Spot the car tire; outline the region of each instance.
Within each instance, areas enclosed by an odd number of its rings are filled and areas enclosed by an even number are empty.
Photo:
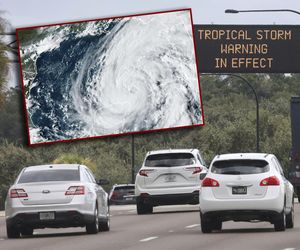
[[[153,206],[148,204],[146,204],[141,200],[137,200],[136,206],[137,208],[137,214],[140,215],[145,214],[149,214],[153,213]]]
[[[99,230],[99,222],[98,213],[97,204],[95,208],[93,222],[86,224],[86,230],[87,234],[97,234]]]
[[[99,230],[100,232],[109,231],[110,229],[110,219],[108,218],[104,221],[100,221],[99,224]]]
[[[292,203],[291,211],[286,215],[286,228],[293,228],[294,226],[294,203]]]
[[[207,216],[206,216],[201,213],[200,213],[201,229],[202,233],[211,233],[213,228],[212,227],[211,220],[208,219]]]
[[[147,205],[147,214],[152,214],[153,212],[153,206],[151,205]]]
[[[110,229],[110,217],[109,206],[107,206],[107,216],[105,220],[101,221],[99,221],[99,231],[103,232],[105,231],[109,231]]]
[[[32,236],[33,234],[33,230],[34,232],[33,228],[22,228],[20,231],[21,235],[24,236]]]
[[[285,209],[283,209],[283,210],[278,217],[278,218],[275,219],[274,223],[274,227],[275,231],[285,231],[286,227],[286,220]]]
[[[19,238],[20,236],[20,231],[14,227],[10,225],[6,224],[7,236],[9,238]]]
[[[222,229],[222,221],[218,220],[215,220],[211,222],[212,226],[213,231],[214,230],[221,231]]]

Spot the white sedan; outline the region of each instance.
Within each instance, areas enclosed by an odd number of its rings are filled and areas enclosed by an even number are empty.
[[[25,236],[32,235],[34,229],[38,228],[81,227],[86,227],[87,233],[94,234],[100,231],[109,231],[109,216],[108,195],[100,185],[108,182],[103,180],[97,182],[91,172],[86,166],[77,164],[52,164],[50,165],[44,165],[27,167],[23,169],[13,185],[9,188],[5,206],[7,234],[8,238],[18,238],[20,235]]]
[[[292,184],[285,178],[282,168],[277,158],[273,154],[253,153],[239,153],[231,154],[217,155],[213,160],[206,176],[201,176],[203,179],[200,192],[200,206],[201,228],[203,233],[209,233],[213,230],[221,230],[222,226],[222,222],[231,220],[236,221],[267,221],[274,224],[275,231],[283,231],[287,228],[292,228],[294,225],[294,200],[293,196],[294,192]]]

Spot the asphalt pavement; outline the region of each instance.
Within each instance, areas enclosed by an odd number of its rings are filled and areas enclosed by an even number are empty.
[[[199,209],[198,205],[192,206],[188,205],[180,206],[167,206],[154,208],[154,213],[150,215],[137,215],[135,205],[111,206],[111,231],[98,233],[97,235],[87,235],[84,228],[50,229],[40,229],[35,231],[33,236],[16,239],[6,239],[5,218],[0,216],[0,249],[11,250],[18,249],[69,250],[67,249],[78,250],[100,249],[107,250],[154,250],[194,250],[198,249],[213,250],[218,249],[227,250],[287,250],[300,249],[300,204],[295,201],[295,227],[282,232],[275,232],[272,224],[265,222],[252,223],[240,222],[224,222],[222,231],[209,234],[202,234],[200,227]]]

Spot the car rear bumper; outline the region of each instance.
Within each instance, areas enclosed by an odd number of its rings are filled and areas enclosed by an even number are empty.
[[[277,213],[282,212],[284,205],[284,195],[279,192],[270,192],[268,191],[264,198],[250,199],[219,199],[215,198],[211,190],[212,189],[202,189],[200,197],[200,210],[202,213],[222,211],[230,211],[251,210],[255,211],[259,210],[262,211],[273,211]]]
[[[95,216],[88,214],[83,214],[77,211],[58,211],[54,212],[55,216],[54,220],[40,220],[39,212],[31,213],[20,213],[11,218],[6,219],[6,223],[16,228],[22,228],[26,227],[35,228],[44,228],[49,227],[49,228],[72,227],[82,227],[89,223],[93,222]]]
[[[81,214],[88,214],[93,215],[94,213],[94,203],[92,202],[87,202],[83,201],[73,202],[70,204],[58,204],[36,205],[24,205],[18,201],[14,201],[14,203],[11,203],[7,204],[5,214],[7,219],[13,218],[19,214],[33,214],[41,212],[49,212],[62,213],[68,211],[75,211]]]
[[[145,187],[142,185],[137,184],[136,186],[135,193],[136,197],[140,196],[143,193],[147,193],[150,195],[164,195],[189,194],[195,191],[199,191],[200,187],[200,185],[198,182],[197,184],[189,186],[184,186],[164,187]]]
[[[279,212],[267,210],[222,210],[218,211],[213,211],[205,213],[206,219],[208,220],[213,219],[211,220],[228,221],[232,220],[235,221],[248,221],[255,220],[264,221],[268,221],[272,223],[275,220],[279,218],[280,214]]]
[[[112,199],[108,202],[112,205],[116,205],[135,204],[136,202],[136,198],[135,198],[128,200],[124,199],[120,200],[116,199]]]
[[[164,205],[170,205],[191,204],[198,204],[199,202],[199,191],[197,190],[191,193],[175,194],[154,195],[144,194],[143,194],[137,198],[137,202],[141,202],[155,206]]]

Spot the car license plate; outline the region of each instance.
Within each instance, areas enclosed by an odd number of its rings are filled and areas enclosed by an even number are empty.
[[[176,182],[176,175],[167,175],[165,178],[165,182]]]
[[[247,194],[247,187],[239,186],[235,187],[232,187],[232,193],[233,195],[238,194]]]
[[[296,172],[296,177],[299,178],[300,178],[300,172]]]
[[[125,200],[133,200],[133,197],[126,197]]]
[[[55,218],[55,213],[53,212],[42,212],[40,213],[39,214],[40,220],[54,220]]]

